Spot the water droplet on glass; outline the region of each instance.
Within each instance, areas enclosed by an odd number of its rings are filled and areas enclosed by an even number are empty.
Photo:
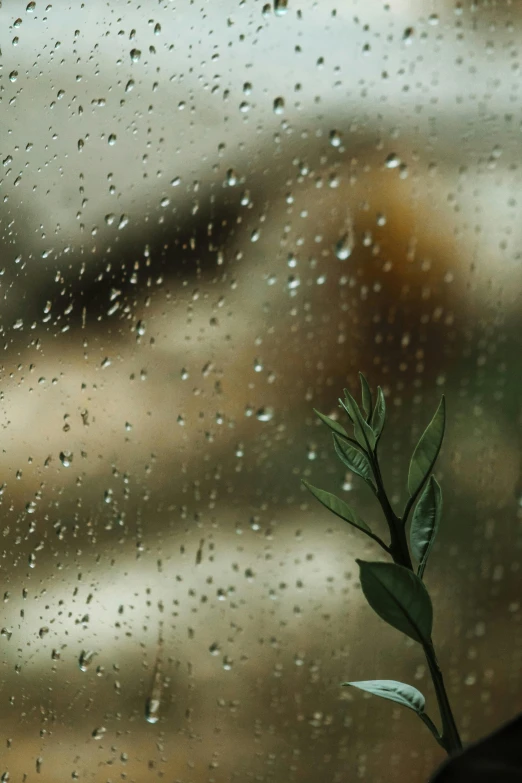
[[[80,653],[78,664],[79,662],[79,667],[82,672],[87,672],[91,664],[96,653],[93,651],[88,651],[82,650],[81,655]]]
[[[156,698],[152,698],[147,699],[145,707],[145,718],[150,724],[154,724],[158,722],[159,718],[159,711],[161,704],[160,700]]]
[[[332,147],[339,147],[341,144],[342,139],[341,136],[340,132],[334,129],[330,131],[329,137],[329,141]]]
[[[68,451],[61,451],[59,457],[61,462],[64,467],[68,467],[72,464],[73,456],[72,452]]]
[[[350,257],[353,249],[353,237],[351,233],[347,232],[340,238],[335,247],[335,254],[339,260],[345,260]]]
[[[98,740],[102,739],[104,735],[106,732],[106,728],[102,726],[103,727],[99,727],[95,728],[92,732],[92,735],[93,739]]]
[[[279,115],[283,113],[284,111],[285,106],[285,102],[283,98],[281,97],[276,97],[273,103],[273,109],[274,113]]]
[[[274,11],[276,16],[282,16],[286,14],[288,9],[288,0],[274,0]]]
[[[17,79],[18,75],[18,71],[14,70],[10,72],[9,77],[9,78],[11,82],[15,82]]]
[[[124,214],[120,218],[119,224],[118,225],[118,229],[120,229],[120,230],[124,228],[128,225],[129,221],[129,220],[128,216]]]
[[[238,180],[236,172],[232,168],[227,171],[226,176],[226,183],[228,186],[232,186],[236,185]]]
[[[274,412],[272,407],[267,406],[261,408],[256,411],[256,417],[259,421],[264,422],[269,422],[273,418]]]
[[[139,49],[133,48],[130,52],[130,57],[132,62],[137,62],[140,60],[141,56],[141,52]]]
[[[108,141],[109,145],[113,146],[116,142],[117,139],[116,134],[111,133],[108,138]]]
[[[401,162],[399,157],[394,153],[390,153],[386,159],[385,164],[387,168],[391,169],[399,167]]]
[[[316,446],[310,443],[307,447],[307,458],[312,461],[316,459],[317,455]]]

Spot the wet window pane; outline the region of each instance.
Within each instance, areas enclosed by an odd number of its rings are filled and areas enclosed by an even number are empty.
[[[317,503],[300,479],[339,495],[383,538],[387,533],[381,510],[365,483],[338,461],[327,429],[313,411],[336,417],[343,387],[359,395],[359,370],[384,391],[388,413],[379,451],[388,496],[398,513],[408,499],[406,480],[411,452],[444,393],[447,404],[447,434],[435,472],[444,494],[443,517],[426,576],[435,611],[434,640],[464,742],[491,731],[520,708],[522,637],[519,449],[520,415],[520,54],[522,18],[518,4],[487,2],[256,1],[23,3],[5,0],[0,10],[2,51],[0,334],[2,569],[3,585],[1,713],[2,780],[167,780],[182,783],[238,781],[424,781],[444,754],[419,720],[405,708],[340,686],[345,680],[397,679],[421,689],[436,723],[438,706],[419,646],[378,619],[362,597],[356,559],[381,560],[379,546]]]

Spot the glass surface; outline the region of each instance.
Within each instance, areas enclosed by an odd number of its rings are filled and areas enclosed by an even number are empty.
[[[384,537],[386,528],[372,494],[336,458],[329,435],[312,410],[333,414],[344,386],[358,394],[358,370],[385,391],[389,413],[381,449],[385,483],[397,510],[405,503],[409,456],[444,392],[448,408],[447,437],[435,472],[444,492],[443,525],[425,576],[435,606],[435,641],[463,741],[475,740],[521,710],[522,618],[522,486],[519,479],[521,303],[520,138],[521,7],[513,2],[327,1],[73,2],[0,2],[1,94],[1,452],[2,581],[0,732],[2,780],[170,781],[174,783],[424,781],[443,756],[424,725],[407,709],[342,687],[343,680],[398,679],[424,691],[429,712],[438,724],[437,707],[421,650],[375,616],[361,594],[355,558],[380,559],[382,551],[311,498],[300,478],[341,495]]]

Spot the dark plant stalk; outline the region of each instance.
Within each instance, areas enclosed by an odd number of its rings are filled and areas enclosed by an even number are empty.
[[[442,673],[437,660],[433,644],[430,639],[430,644],[422,645],[426,657],[437,699],[442,725],[442,736],[437,732],[434,736],[449,755],[462,749],[462,744],[445,687]],[[389,551],[395,563],[414,571],[406,537],[405,526],[405,518],[397,517],[392,508],[385,490],[377,454],[376,448],[371,458],[377,489],[376,496],[380,504],[389,527],[391,538]],[[434,724],[430,720],[431,728],[433,734]],[[408,513],[411,506],[407,507]]]
[[[437,698],[442,724],[442,730],[441,743],[449,755],[459,751],[463,747],[451,708],[445,687],[441,670],[437,660],[432,642],[430,645],[423,645],[424,651],[430,671]]]

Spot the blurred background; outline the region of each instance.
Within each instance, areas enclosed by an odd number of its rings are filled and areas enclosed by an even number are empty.
[[[163,779],[172,783],[425,781],[443,754],[413,712],[341,686],[343,680],[404,679],[426,694],[428,711],[438,724],[436,703],[421,649],[376,617],[361,595],[355,558],[380,559],[381,550],[324,509],[300,486],[302,477],[343,497],[384,537],[386,528],[371,493],[336,460],[329,434],[312,411],[334,414],[344,386],[358,395],[358,370],[384,389],[389,412],[381,452],[385,483],[398,512],[405,502],[408,458],[444,392],[448,403],[447,437],[435,472],[444,492],[444,520],[425,577],[436,608],[434,637],[462,738],[472,742],[522,710],[522,485],[520,478],[521,239],[520,172],[522,8],[516,3],[485,0],[344,0],[314,0],[75,3],[5,0],[0,8],[1,83],[0,458],[3,606],[0,641],[0,774],[5,781],[89,780],[101,783]]]

